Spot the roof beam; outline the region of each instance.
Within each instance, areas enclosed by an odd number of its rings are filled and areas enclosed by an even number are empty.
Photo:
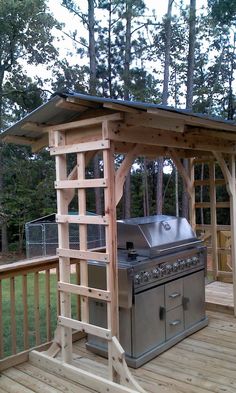
[[[142,126],[151,128],[155,129],[159,129],[178,132],[179,133],[183,133],[185,129],[185,126],[183,121],[182,120],[178,120],[174,122],[169,122],[171,121],[167,118],[161,118],[157,116],[154,114],[144,113],[139,113],[141,112],[134,114],[127,113],[125,114],[125,118],[124,120],[128,127],[129,126]]]
[[[160,129],[155,129],[144,127],[126,127],[121,124],[113,124],[113,127],[110,127],[109,132],[109,137],[111,140],[123,142],[139,143],[149,145],[163,146],[167,147],[184,149],[210,151],[218,151],[228,153],[236,153],[236,144],[231,141],[224,141],[224,144],[221,139],[205,137],[204,140],[200,137],[167,131]]]
[[[197,127],[186,126],[186,130],[185,131],[187,135],[190,135],[202,137],[214,137],[227,140],[230,141],[236,141],[236,126],[235,129],[235,133],[231,132],[224,131],[215,129],[209,129]]]
[[[128,106],[120,104],[114,103],[104,103],[103,106],[105,108],[129,113],[133,113],[137,114],[142,110],[139,110],[135,108]]]
[[[9,134],[2,138],[5,143],[12,143],[22,145],[32,145],[36,140],[36,139],[24,137],[25,136],[21,136],[9,135]]]
[[[231,131],[235,131],[236,129],[236,124],[227,124],[226,121],[220,121],[219,119],[215,120],[206,118],[204,117],[196,116],[185,113],[177,113],[173,111],[169,110],[153,108],[148,108],[147,111],[150,114],[157,115],[161,117],[167,118],[175,120],[180,120],[184,121],[186,125],[200,126],[207,127],[220,130]]]
[[[118,113],[114,114],[85,119],[56,125],[48,126],[43,127],[43,130],[47,132],[50,131],[63,131],[81,128],[88,127],[92,125],[100,124],[104,121],[118,121],[123,119],[123,118],[122,114]]]

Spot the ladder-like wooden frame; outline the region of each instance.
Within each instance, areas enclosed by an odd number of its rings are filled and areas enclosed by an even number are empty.
[[[52,130],[50,138],[52,147],[51,154],[55,155],[56,167],[56,178],[55,187],[57,191],[57,202],[58,212],[56,218],[58,225],[58,238],[59,246],[58,250],[60,278],[58,289],[60,293],[60,312],[54,342],[49,350],[45,353],[32,352],[30,356],[31,361],[37,364],[42,363],[57,373],[66,375],[75,381],[101,392],[128,392],[145,392],[132,376],[126,364],[124,351],[118,341],[119,334],[118,299],[117,243],[116,226],[116,206],[121,196],[120,187],[124,184],[125,177],[136,153],[136,146],[127,156],[119,170],[116,179],[114,165],[114,149],[113,144],[110,140],[105,138],[108,122],[103,120],[101,131],[102,139],[94,141],[88,141],[71,145],[66,145],[66,135],[65,130]],[[73,358],[72,353],[72,329],[97,336],[108,341],[108,358],[109,380],[100,377],[94,374],[87,372],[72,365]],[[86,189],[99,187],[104,190],[104,216],[87,216],[86,211]],[[89,287],[88,278],[88,260],[102,261],[106,266],[106,277],[107,289],[103,290]],[[107,329],[89,323],[89,298],[101,299],[107,303]],[[89,225],[105,225],[105,251],[96,250],[89,250],[87,243],[87,226]],[[95,179],[85,179],[86,158],[90,158],[99,151],[103,154],[103,178]],[[79,250],[70,249],[69,238],[69,226],[72,222],[79,224],[79,235],[80,241]],[[80,285],[70,284],[70,258],[75,258],[79,260],[80,268]],[[76,320],[71,317],[71,293],[79,296],[81,300],[81,321]],[[69,216],[69,203],[78,189],[78,215]],[[72,153],[77,155],[77,165],[68,177],[67,173],[67,155]],[[61,362],[54,357],[61,351]],[[114,187],[117,180],[118,188]]]

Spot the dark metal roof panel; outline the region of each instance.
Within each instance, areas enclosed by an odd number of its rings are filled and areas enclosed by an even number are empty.
[[[75,98],[85,102],[97,103],[96,104],[95,108],[101,108],[104,103],[111,103],[134,108],[140,110],[147,111],[150,109],[158,109],[164,112],[171,112],[183,116],[187,123],[188,121],[186,116],[190,116],[198,121],[198,119],[205,119],[222,124],[222,129],[224,129],[223,124],[228,125],[235,126],[235,132],[236,130],[236,122],[228,121],[220,118],[205,116],[206,115],[195,114],[187,110],[179,109],[151,103],[146,103],[140,102],[119,100],[107,98],[91,96],[84,94],[69,92],[67,93],[55,93],[50,100],[33,111],[22,119],[10,127],[0,135],[1,140],[8,135],[12,135],[21,137],[23,136],[37,139],[42,136],[42,131],[40,129],[35,129],[29,125],[26,128],[26,123],[31,123],[43,125],[49,125],[60,124],[72,121],[78,119],[82,112],[87,109],[85,104],[83,111],[78,108],[68,110],[59,105],[68,98]]]

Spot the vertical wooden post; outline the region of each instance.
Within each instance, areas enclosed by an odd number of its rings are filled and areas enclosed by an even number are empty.
[[[196,219],[195,200],[195,188],[194,186],[195,174],[194,159],[190,159],[189,162],[189,180],[190,178],[189,187],[189,191],[188,189],[189,195],[189,220],[191,225],[194,231],[196,228]]]
[[[212,250],[212,262],[213,280],[217,279],[218,267],[218,253],[217,248],[218,250],[217,233],[217,224],[216,203],[216,195],[215,174],[215,163],[212,159],[209,162],[209,169],[210,191],[210,201],[211,209],[210,207],[211,217],[211,228]]]
[[[72,360],[72,329],[69,327],[64,327],[64,325],[61,329],[61,334],[62,356],[63,361],[70,363]],[[67,179],[67,170],[66,155],[58,155],[55,157],[56,165],[56,180],[58,181]],[[69,248],[69,223],[58,223],[58,240],[59,248]],[[60,281],[70,283],[70,258],[59,256],[59,263]],[[60,307],[62,315],[69,318],[71,317],[71,297],[70,293],[61,292],[60,295]],[[59,215],[68,214],[68,201],[66,197],[65,191],[58,189],[57,192],[57,210]],[[65,145],[65,137],[64,133],[60,132],[55,132],[55,146]]]
[[[105,204],[105,214],[109,215],[109,225],[105,228],[106,246],[106,252],[109,254],[110,262],[107,266],[107,289],[111,294],[111,300],[110,304],[107,304],[107,317],[108,329],[110,329],[113,336],[119,337],[119,328],[118,305],[118,279],[117,256],[117,239],[116,216],[115,182],[114,157],[114,147],[112,143],[109,150],[104,150],[103,154],[104,168],[104,178],[107,178],[108,182],[108,186],[105,190],[104,200]],[[118,377],[111,360],[112,354],[112,342],[108,342],[109,370],[110,379],[117,381]]]
[[[231,185],[230,190],[231,188],[230,197],[230,203],[231,225],[231,252],[232,264],[233,282],[233,286],[234,308],[234,314],[236,317],[236,186],[235,179],[236,181],[235,174],[235,156],[231,155],[230,159],[231,179]]]
[[[78,214],[84,216],[86,215],[86,190],[82,188],[78,190]],[[78,153],[77,156],[77,174],[79,180],[85,180],[85,153]],[[87,251],[87,224],[79,224],[79,237],[80,247],[79,245],[80,250]],[[88,287],[88,271],[87,260],[80,260],[80,281],[82,286]],[[84,296],[81,296],[81,321],[88,323],[89,321],[89,308],[88,297]]]

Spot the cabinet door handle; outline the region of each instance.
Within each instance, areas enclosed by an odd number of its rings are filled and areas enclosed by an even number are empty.
[[[188,309],[188,304],[190,299],[187,297],[183,297],[182,300],[183,309],[186,310]]]
[[[166,311],[165,307],[161,306],[160,305],[159,314],[159,318],[160,320],[164,320],[165,319]]]
[[[181,323],[181,320],[176,320],[169,323],[170,326],[175,326]]]
[[[180,296],[181,294],[177,292],[170,294],[169,297],[170,298],[174,299]]]

